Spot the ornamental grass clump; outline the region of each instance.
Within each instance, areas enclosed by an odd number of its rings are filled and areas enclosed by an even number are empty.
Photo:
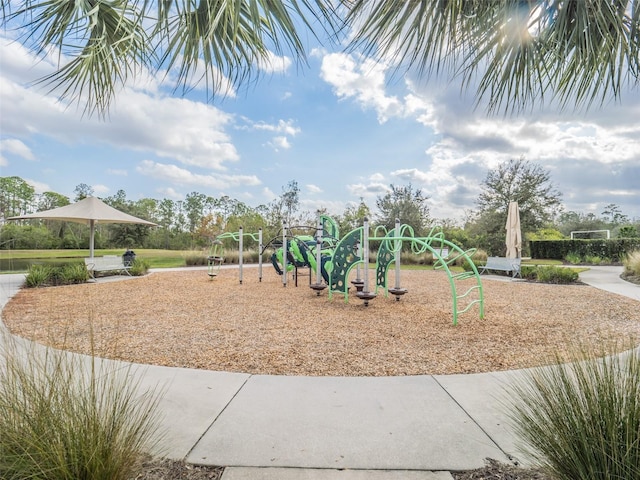
[[[142,276],[147,274],[150,268],[150,264],[148,260],[140,258],[136,258],[133,262],[128,272],[133,276]]]
[[[0,349],[0,478],[7,480],[27,479],[68,480],[82,479],[103,480],[123,480],[134,478],[143,455],[157,446],[159,418],[157,414],[158,393],[154,391],[139,392],[139,384],[130,368],[123,368],[115,363],[36,346],[19,348],[12,338],[2,338]]]
[[[527,371],[525,378],[511,387],[511,417],[516,431],[525,442],[524,451],[536,462],[556,478],[563,480],[587,480],[640,479],[640,347],[618,355],[604,356],[604,351],[594,351],[583,348],[571,356],[572,363],[562,363],[563,359],[556,356],[557,365]]]
[[[623,262],[624,266],[624,273],[629,276],[636,276],[640,277],[640,250],[635,250],[626,255]]]

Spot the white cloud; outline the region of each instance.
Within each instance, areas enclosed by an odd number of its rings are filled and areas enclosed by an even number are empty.
[[[290,119],[286,121],[280,119],[277,124],[270,124],[262,121],[253,123],[250,128],[257,130],[262,130],[286,134],[284,135],[295,136],[302,131],[300,128],[294,125],[294,120]]]
[[[262,195],[265,200],[265,204],[266,203],[270,202],[277,198],[277,196],[272,190],[267,187],[264,187],[262,191]]]
[[[108,193],[110,192],[110,188],[102,184],[96,184],[91,186],[95,194],[99,195],[103,195]]]
[[[239,161],[239,156],[225,129],[233,120],[232,116],[210,105],[179,98],[172,98],[131,88],[127,88],[120,92],[117,101],[112,107],[107,122],[94,117],[86,118],[72,106],[63,104],[25,85],[24,78],[30,78],[29,69],[37,60],[19,43],[2,44],[2,75],[0,79],[0,102],[3,106],[3,113],[0,119],[0,128],[4,134],[26,137],[36,133],[44,134],[58,141],[71,144],[107,144],[114,147],[151,152],[161,157],[174,159],[184,164],[225,171],[227,162]],[[41,62],[37,64],[52,69],[51,64]]]
[[[307,184],[306,187],[309,193],[313,194],[322,193],[323,191],[321,188],[315,185],[311,184]]]
[[[415,183],[417,182],[424,183],[428,182],[430,178],[429,174],[414,168],[412,169],[402,169],[391,172],[391,175],[399,178],[403,181],[409,183]]]
[[[271,147],[276,151],[278,151],[281,149],[287,149],[291,148],[291,145],[288,140],[287,137],[283,136],[275,136],[271,141],[266,144]]]
[[[430,121],[427,114],[429,106],[425,101],[416,95],[410,94],[401,99],[395,96],[389,96],[386,92],[386,73],[388,66],[381,62],[342,53],[331,53],[323,56],[320,75],[323,80],[333,86],[335,94],[340,98],[345,99],[353,98],[364,109],[374,109],[377,114],[378,121],[383,124],[392,117],[414,117],[423,123]]]
[[[340,215],[344,212],[345,208],[345,204],[343,201],[331,200],[324,198],[320,199],[300,199],[300,206],[302,210],[306,210],[310,212],[316,212],[317,210],[326,209],[329,215]]]
[[[171,187],[166,187],[168,188],[160,188],[156,191],[165,197],[175,200],[180,200],[184,199],[184,196],[176,191],[175,189]]]
[[[292,60],[286,56],[278,56],[270,51],[266,53],[266,58],[260,58],[257,63],[259,69],[267,73],[283,73],[287,71],[292,64]]]
[[[363,183],[351,184],[347,185],[347,190],[354,196],[369,199],[382,194],[383,195],[390,191],[390,187],[386,184],[375,182],[370,182],[368,183]]]
[[[31,179],[24,179],[26,183],[27,183],[33,187],[36,193],[41,194],[48,191],[52,191],[49,185],[45,183],[41,182]]]
[[[0,152],[7,152],[14,155],[18,156],[26,160],[35,160],[35,156],[28,146],[21,141],[17,139],[13,138],[6,139],[0,140]]]
[[[186,169],[173,165],[154,162],[149,160],[146,160],[141,162],[136,171],[141,174],[159,180],[182,186],[197,186],[218,189],[223,189],[236,186],[254,186],[262,184],[256,176],[250,175],[236,175],[214,174],[205,175],[194,173]]]

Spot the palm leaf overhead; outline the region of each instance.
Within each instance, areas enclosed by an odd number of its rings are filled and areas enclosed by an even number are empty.
[[[306,50],[300,36],[300,29],[313,32],[320,28],[331,28],[337,21],[334,11],[324,0],[158,0],[26,0],[19,2],[0,0],[3,26],[20,30],[23,42],[41,55],[54,47],[59,51],[58,70],[43,79],[59,97],[79,102],[90,112],[106,113],[118,90],[131,78],[144,69],[154,72],[164,68],[175,69],[178,84],[186,87],[193,81],[205,80],[210,93],[214,93],[227,79],[234,85],[238,85],[258,70],[258,62],[269,60],[272,52],[292,55],[297,61],[304,61]]]
[[[55,47],[60,53],[58,70],[45,79],[60,97],[78,101],[90,111],[106,112],[118,89],[141,70],[157,71],[166,69],[176,73],[178,86],[186,87],[202,79],[213,96],[227,79],[236,87],[256,74],[259,64],[269,59],[272,51],[304,62],[306,51],[303,39],[308,32],[348,36],[351,48],[381,60],[394,62],[398,69],[415,69],[422,78],[435,74],[461,77],[466,88],[475,85],[477,102],[485,102],[488,112],[519,112],[551,100],[566,108],[587,107],[620,97],[626,87],[636,87],[640,76],[640,0],[153,0],[0,0],[3,26],[18,27],[24,43],[41,54]]]
[[[479,78],[476,94],[477,101],[486,100],[488,111],[520,111],[534,106],[547,98],[555,100],[563,107],[588,107],[594,102],[602,103],[609,98],[618,98],[625,86],[636,87],[639,80],[640,62],[638,57],[640,17],[638,0],[416,0],[399,2],[394,0],[343,0],[348,7],[347,21],[356,28],[351,48],[361,48],[369,55],[393,60],[401,68],[416,68],[423,75],[445,71],[450,75],[460,75],[467,86]]]
[[[38,2],[25,1],[16,11],[10,12],[12,4],[3,0],[2,10],[8,20],[26,19],[25,39],[38,54],[50,53],[53,48],[57,52],[59,69],[40,81],[50,85],[60,97],[84,98],[83,102],[88,110],[106,111],[119,86],[143,67],[151,64],[150,53],[146,47],[149,39],[142,27],[140,13],[130,1],[116,0],[105,2],[82,0],[75,1],[53,0]]]

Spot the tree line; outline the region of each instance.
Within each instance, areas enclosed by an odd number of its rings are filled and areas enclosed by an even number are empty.
[[[416,235],[426,235],[434,225],[443,228],[446,238],[465,248],[482,248],[492,255],[504,255],[504,228],[510,201],[518,201],[523,235],[526,240],[560,239],[577,230],[611,230],[614,236],[635,237],[640,229],[638,219],[630,220],[615,203],[606,205],[600,215],[563,210],[561,194],[551,180],[550,173],[537,164],[518,157],[489,170],[482,184],[482,191],[476,201],[476,208],[468,212],[462,221],[432,218],[428,204],[429,194],[411,185],[390,185],[388,192],[376,198],[374,211],[362,198],[357,205],[347,205],[342,213],[333,216],[343,234],[362,225],[363,217],[368,217],[374,226],[394,227],[396,217],[414,228]],[[317,213],[300,209],[300,187],[294,179],[282,188],[281,195],[269,203],[253,207],[228,196],[214,197],[193,191],[180,200],[143,198],[129,201],[124,190],[120,190],[114,195],[101,198],[105,203],[121,211],[155,223],[158,227],[129,224],[98,225],[95,243],[97,248],[153,248],[183,250],[207,248],[216,236],[226,231],[237,231],[241,225],[245,232],[256,232],[262,227],[264,242],[279,236],[283,222],[290,226],[315,228]],[[0,233],[0,249],[87,248],[88,229],[82,225],[53,220],[3,221]],[[2,219],[51,209],[71,204],[71,198],[55,192],[36,193],[34,187],[20,177],[0,177],[0,215]],[[73,201],[78,201],[95,193],[86,183],[75,187]],[[250,248],[255,246],[250,238],[244,244]]]

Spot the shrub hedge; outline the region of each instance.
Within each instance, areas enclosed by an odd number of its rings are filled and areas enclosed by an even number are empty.
[[[615,262],[621,262],[627,253],[640,248],[640,238],[620,238],[616,239],[583,239],[561,240],[540,240],[530,241],[531,258],[536,259],[549,259],[562,260],[570,254],[577,255],[581,257],[593,257],[608,258]]]

